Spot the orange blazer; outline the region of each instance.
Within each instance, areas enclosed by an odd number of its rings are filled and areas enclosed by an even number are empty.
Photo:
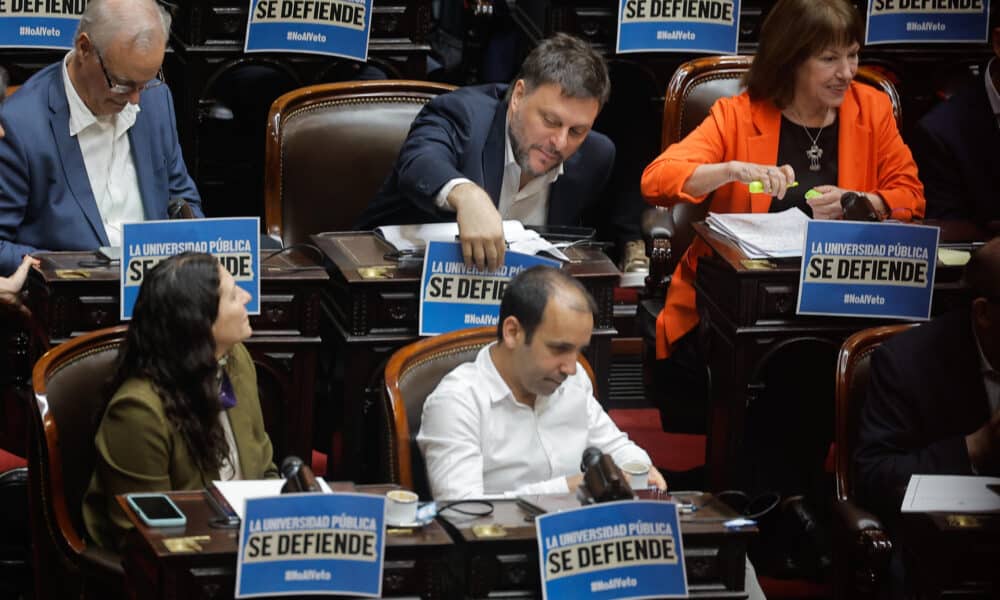
[[[905,221],[923,217],[925,206],[923,190],[912,155],[900,136],[887,95],[867,85],[852,83],[839,110],[838,165],[838,188],[879,194],[891,210],[891,218]],[[752,101],[745,92],[737,96],[718,100],[705,120],[683,140],[670,146],[645,169],[641,183],[642,192],[648,203],[667,206],[682,202],[700,203],[710,196],[693,197],[680,190],[698,165],[737,160],[766,165],[776,165],[782,113],[769,101]],[[708,245],[696,238],[678,263],[668,290],[664,307],[657,319],[657,359],[669,356],[672,344],[696,326],[699,320],[693,284],[698,258],[711,253]],[[750,194],[747,185],[733,182],[720,187],[711,194],[711,209],[715,212],[768,212],[771,200],[768,194]]]

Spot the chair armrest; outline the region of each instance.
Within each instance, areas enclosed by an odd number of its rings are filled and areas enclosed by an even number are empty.
[[[833,507],[836,520],[840,522],[835,524],[835,561],[841,561],[840,573],[841,585],[848,585],[852,590],[852,598],[878,598],[881,589],[889,577],[888,571],[892,548],[892,542],[880,519],[849,499],[835,501]]]
[[[649,272],[645,284],[645,297],[650,298],[662,299],[665,295],[671,273],[671,266],[673,257],[671,239],[674,233],[674,224],[671,211],[663,207],[650,207],[643,211],[641,221],[641,229],[649,259]]]
[[[861,534],[868,531],[885,533],[885,528],[880,519],[872,513],[860,507],[852,500],[841,500],[834,503],[834,510],[842,525],[844,525],[851,534]],[[885,534],[887,541],[889,536]]]

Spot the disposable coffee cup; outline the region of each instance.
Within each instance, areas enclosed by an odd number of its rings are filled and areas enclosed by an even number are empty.
[[[648,488],[648,477],[650,466],[641,462],[634,461],[623,464],[621,468],[630,478],[630,485],[633,490],[640,490]]]
[[[387,523],[391,525],[398,525],[411,524],[415,522],[418,503],[418,496],[413,492],[406,490],[392,490],[387,493],[386,518]]]

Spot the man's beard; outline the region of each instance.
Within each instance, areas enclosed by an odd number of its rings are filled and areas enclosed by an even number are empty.
[[[562,164],[564,159],[561,153],[554,149],[546,150],[540,145],[535,145],[524,148],[520,142],[521,137],[520,132],[521,128],[518,116],[513,114],[508,129],[508,135],[515,160],[521,170],[522,174],[527,174],[533,178],[541,176]],[[537,172],[532,169],[530,163],[530,149],[537,148],[557,157],[557,161],[547,170],[543,172]]]

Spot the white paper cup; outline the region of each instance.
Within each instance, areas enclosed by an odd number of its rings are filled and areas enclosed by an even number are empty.
[[[415,522],[418,503],[418,495],[413,492],[406,490],[392,490],[386,493],[387,500],[386,507],[386,522],[391,525],[406,524],[410,524]]]
[[[622,465],[621,470],[630,476],[630,485],[633,490],[640,490],[648,488],[648,477],[650,466],[641,462],[633,461]]]

